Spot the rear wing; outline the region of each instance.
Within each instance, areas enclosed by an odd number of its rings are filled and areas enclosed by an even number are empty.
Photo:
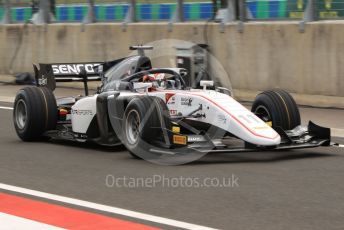
[[[39,63],[39,69],[37,65],[33,65],[35,74],[35,78],[37,86],[46,87],[54,91],[56,88],[56,82],[83,82],[85,89],[85,94],[88,95],[88,91],[87,82],[92,81],[100,81],[104,72],[105,72],[115,65],[116,65],[126,59],[126,58],[119,59],[107,62],[95,62],[73,63],[65,63],[45,64]],[[150,50],[154,48],[150,46],[131,46],[129,50],[138,50],[139,56],[144,56],[144,50]]]
[[[37,86],[43,86],[48,88],[54,91],[56,87],[56,82],[84,82],[85,86],[85,93],[86,91],[88,81],[100,81],[101,79],[100,75],[98,74],[97,67],[103,64],[102,62],[94,63],[96,62],[87,62],[85,63],[69,63],[47,64],[39,64],[39,68],[35,65],[33,65],[34,69],[36,82]]]

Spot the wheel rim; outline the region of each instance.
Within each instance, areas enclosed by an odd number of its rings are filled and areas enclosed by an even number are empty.
[[[135,144],[138,142],[140,135],[140,118],[138,112],[135,110],[131,110],[128,114],[126,120],[126,136],[129,144]]]
[[[266,123],[270,125],[271,127],[272,125],[272,118],[268,110],[265,106],[261,105],[259,105],[255,110],[254,112],[256,116],[257,116]]]
[[[21,99],[17,102],[15,110],[15,117],[16,123],[19,129],[24,129],[26,125],[27,119],[27,107],[25,101],[22,99]]]

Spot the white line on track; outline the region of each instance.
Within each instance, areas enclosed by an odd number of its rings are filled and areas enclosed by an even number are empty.
[[[157,216],[142,213],[124,209],[105,205],[90,202],[72,198],[47,193],[29,189],[19,187],[0,183],[0,189],[38,197],[46,199],[60,202],[88,208],[93,209],[124,216],[156,223],[175,227],[184,229],[188,229],[207,230],[214,230],[214,228],[207,227],[189,223],[175,220]]]
[[[43,223],[38,222],[31,220],[15,216],[0,212],[0,216],[1,230],[10,230],[17,229],[36,230],[63,230],[63,228],[61,228]]]
[[[14,110],[13,109],[12,107],[6,107],[0,106],[0,109],[10,110]]]

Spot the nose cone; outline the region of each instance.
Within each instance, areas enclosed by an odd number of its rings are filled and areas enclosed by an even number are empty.
[[[264,123],[262,123],[258,126],[256,126],[250,127],[251,131],[251,132],[255,137],[254,139],[255,143],[253,144],[259,145],[270,146],[279,145],[281,141],[281,138],[279,134],[272,128]]]
[[[264,146],[276,146],[280,144],[281,143],[281,139],[280,135],[275,132],[277,134],[274,137],[268,138],[266,136],[264,137],[260,137],[255,139],[255,143],[252,144],[254,144]]]
[[[272,128],[259,118],[249,111],[242,110],[240,111],[233,111],[232,114],[233,122],[231,124],[233,128],[233,132],[239,137],[247,142],[251,143],[255,145],[266,146],[275,146],[280,144],[281,138],[279,134]]]

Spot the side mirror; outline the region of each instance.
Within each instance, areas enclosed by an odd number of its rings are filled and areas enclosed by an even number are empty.
[[[200,86],[203,87],[203,90],[206,90],[208,85],[208,87],[210,87],[214,86],[214,81],[201,80],[200,82]]]

